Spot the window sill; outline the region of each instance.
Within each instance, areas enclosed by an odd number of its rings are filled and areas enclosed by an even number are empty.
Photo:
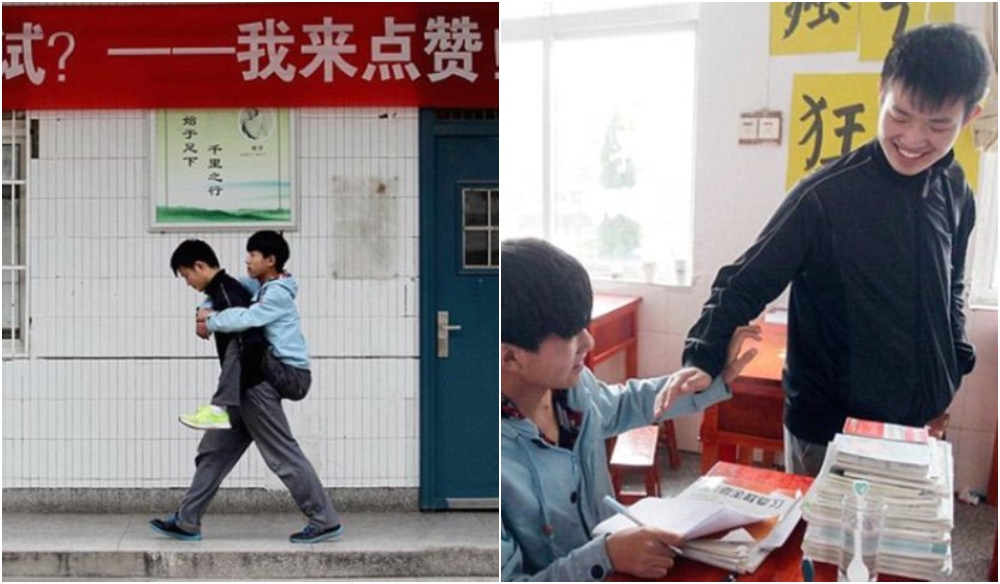
[[[653,287],[666,289],[689,290],[693,287],[691,283],[648,282],[632,279],[619,278],[619,279],[602,276],[598,276],[591,274],[590,276],[596,290],[607,290],[616,286],[641,287]]]
[[[2,348],[2,360],[4,361],[20,359],[27,359],[29,355],[23,342],[21,341],[4,340]]]

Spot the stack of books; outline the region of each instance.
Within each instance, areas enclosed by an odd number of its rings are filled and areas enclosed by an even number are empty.
[[[742,574],[750,573],[756,570],[772,550],[784,544],[802,516],[801,500],[812,484],[812,479],[771,470],[720,462],[705,475],[693,483],[675,498],[646,498],[631,506],[630,513],[638,522],[655,526],[680,535],[687,540],[681,551],[683,557]],[[635,524],[632,520],[619,514],[599,524],[592,532],[595,536],[620,530]]]
[[[953,499],[953,464],[950,444],[928,436],[925,429],[848,419],[843,433],[838,434],[828,448],[823,467],[804,503],[804,514],[808,526],[803,542],[803,552],[814,560],[837,564],[842,535],[841,524],[842,502],[855,480],[867,480],[871,486],[867,497],[881,499],[888,504],[879,550],[878,572],[925,580],[940,580],[952,570],[951,537],[954,516]]]

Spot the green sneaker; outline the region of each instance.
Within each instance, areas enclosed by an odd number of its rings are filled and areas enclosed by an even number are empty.
[[[231,428],[229,416],[225,409],[216,407],[211,405],[207,405],[198,408],[197,412],[193,414],[186,414],[179,417],[179,421],[186,426],[198,430],[229,429]]]

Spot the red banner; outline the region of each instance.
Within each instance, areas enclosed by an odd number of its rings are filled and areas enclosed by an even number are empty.
[[[499,3],[300,3],[196,4],[176,4],[3,6],[3,109],[26,109],[243,107],[414,106],[429,107],[497,108],[499,104]]]

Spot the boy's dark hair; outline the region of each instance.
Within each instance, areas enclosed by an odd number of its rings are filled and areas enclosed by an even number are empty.
[[[991,67],[990,58],[982,44],[967,28],[956,24],[935,24],[920,27],[904,33],[897,38],[884,61],[881,77],[881,81],[884,88],[894,81],[899,81],[912,98],[916,106],[923,110],[939,109],[957,101],[964,104],[966,120],[974,108],[986,95]]]
[[[212,268],[218,268],[220,265],[217,257],[214,251],[209,244],[201,240],[195,239],[184,240],[176,249],[171,256],[170,265],[174,273],[175,277],[181,267],[188,268],[193,268],[196,262],[201,261],[205,263]]]
[[[535,352],[547,337],[554,334],[564,339],[572,338],[589,324],[593,301],[593,294],[589,277],[584,267],[571,255],[542,240],[529,238],[504,241],[501,245],[501,342]]]
[[[281,234],[275,231],[266,230],[254,233],[248,240],[246,246],[246,252],[251,252],[258,251],[265,258],[271,256],[275,257],[275,267],[278,272],[282,272],[286,263],[290,256],[290,250],[288,244]]]

